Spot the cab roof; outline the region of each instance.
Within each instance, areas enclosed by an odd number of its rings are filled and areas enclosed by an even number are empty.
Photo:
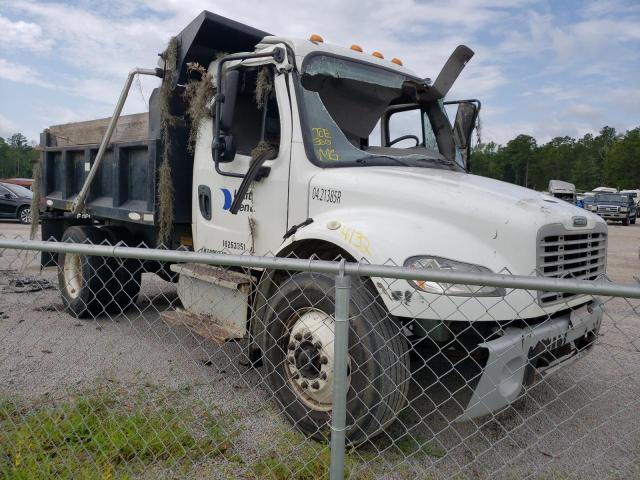
[[[367,52],[359,52],[348,47],[322,42],[315,42],[309,39],[274,36],[266,36],[256,48],[260,48],[261,45],[267,44],[282,43],[289,46],[293,51],[296,57],[296,62],[299,69],[305,57],[313,53],[321,53],[343,57],[396,71],[405,75],[420,79],[421,77],[411,70],[405,67],[392,62],[390,58],[381,59]]]

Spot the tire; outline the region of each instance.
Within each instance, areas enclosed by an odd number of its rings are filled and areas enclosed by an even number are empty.
[[[123,259],[115,258],[114,261],[116,270],[114,276],[116,281],[113,287],[113,302],[108,305],[108,313],[117,314],[123,313],[134,306],[138,298],[140,292],[143,268],[142,262],[135,259]],[[114,245],[120,243],[124,246],[135,246],[136,243],[130,233],[126,228],[115,226],[107,226],[100,229],[109,236],[109,244]]]
[[[58,258],[58,281],[64,308],[71,315],[77,318],[93,318],[108,312],[113,300],[115,261],[111,258],[89,256],[72,253],[59,253]],[[110,239],[106,232],[93,226],[74,226],[69,228],[63,233],[62,241],[67,242],[87,244],[103,244],[108,243]]]
[[[628,226],[630,221],[629,215],[626,219],[622,220],[622,224],[625,226]]]
[[[327,440],[330,431],[331,407],[331,364],[333,357],[333,316],[335,309],[334,278],[325,275],[298,273],[283,281],[267,303],[265,325],[266,329],[263,353],[267,382],[286,417],[302,432],[318,440]],[[347,441],[354,445],[370,440],[391,424],[405,405],[409,387],[409,365],[408,344],[400,329],[390,318],[367,285],[359,281],[352,283],[349,311],[350,324],[349,343],[349,384],[347,398]]]
[[[31,210],[29,206],[24,206],[20,208],[19,208],[17,213],[17,217],[18,221],[22,224],[30,224],[31,222]]]
[[[637,217],[637,213],[636,213],[631,220],[630,223],[635,225],[636,223]]]

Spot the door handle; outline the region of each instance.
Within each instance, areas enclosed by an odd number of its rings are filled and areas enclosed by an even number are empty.
[[[212,216],[211,191],[209,187],[204,185],[198,185],[198,202],[201,215],[207,220],[211,220]]]

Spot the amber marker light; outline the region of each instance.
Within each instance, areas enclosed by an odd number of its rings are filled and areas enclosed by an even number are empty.
[[[363,51],[362,47],[356,44],[352,44],[350,48],[352,50],[362,53]]]
[[[372,56],[374,56],[381,59],[384,59],[384,57],[382,53],[378,51],[374,51],[373,53],[372,51]]]
[[[323,43],[324,40],[323,39],[320,35],[316,34],[312,34],[309,38],[310,41],[316,43]]]
[[[394,57],[390,62],[400,66],[403,66],[403,64],[401,60],[397,58]]]

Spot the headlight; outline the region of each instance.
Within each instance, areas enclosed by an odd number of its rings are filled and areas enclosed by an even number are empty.
[[[621,207],[620,210],[620,212],[624,213],[628,212],[628,208],[626,207]]]
[[[505,290],[500,287],[467,285],[417,280],[409,280],[409,283],[415,288],[422,291],[430,293],[457,296],[505,296]],[[492,273],[491,270],[483,266],[456,261],[440,257],[430,256],[415,256],[407,259],[404,264],[405,267],[417,269],[431,269],[443,271],[471,272],[480,273]]]
[[[596,206],[594,205],[587,205],[587,209],[591,211],[595,211],[596,210]]]

